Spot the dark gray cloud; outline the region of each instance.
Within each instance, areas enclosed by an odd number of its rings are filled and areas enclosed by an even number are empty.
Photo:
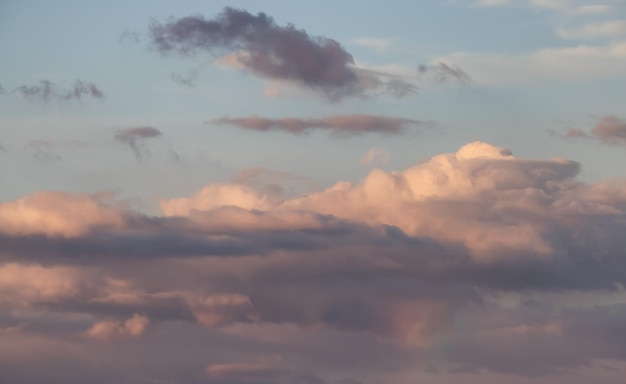
[[[467,84],[473,82],[470,76],[458,66],[454,65],[447,64],[443,62],[440,62],[434,65],[430,65],[420,64],[418,67],[418,74],[422,76],[429,74],[433,76],[436,82],[446,82],[451,80],[456,81]]]
[[[144,127],[137,127],[122,129],[115,134],[115,139],[124,144],[128,145],[133,152],[137,159],[141,159],[150,156],[150,152],[144,142],[149,139],[159,137],[163,133],[154,127],[146,126]]]
[[[235,118],[223,117],[212,121],[213,124],[222,125],[231,125],[241,128],[259,131],[284,131],[296,134],[308,133],[315,130],[326,130],[338,136],[347,136],[360,135],[366,133],[395,134],[400,134],[406,132],[409,127],[414,127],[423,123],[419,120],[371,115],[336,115],[319,118],[269,118],[254,116],[243,118]]]
[[[355,68],[353,57],[342,45],[333,39],[317,36],[311,36],[303,30],[296,29],[294,25],[278,26],[271,17],[263,13],[254,15],[242,10],[227,7],[213,19],[206,19],[201,16],[191,16],[170,20],[164,23],[154,21],[150,26],[150,35],[152,46],[162,54],[174,53],[185,56],[194,56],[201,52],[215,55],[236,54],[236,64],[259,76],[272,79],[289,81],[322,92],[334,100],[349,96],[364,96],[372,92],[386,92],[396,96],[404,96],[410,93],[412,86],[399,80],[389,83],[380,77],[362,76]]]
[[[23,85],[15,89],[14,92],[29,100],[37,102],[46,103],[54,101],[59,101],[80,100],[84,97],[89,97],[97,99],[103,99],[105,94],[92,82],[76,80],[71,87],[62,87],[48,80],[42,80],[36,85]]]

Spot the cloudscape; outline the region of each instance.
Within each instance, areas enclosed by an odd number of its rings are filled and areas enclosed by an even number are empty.
[[[626,5],[620,0],[482,0],[353,2],[205,1],[92,3],[70,0],[59,3],[31,1],[0,3],[0,44],[7,59],[0,61],[0,383],[200,384],[539,384],[619,384],[626,375],[626,109]]]

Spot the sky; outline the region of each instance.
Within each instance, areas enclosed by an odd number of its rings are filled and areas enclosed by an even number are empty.
[[[286,1],[0,1],[0,262],[0,383],[233,384],[536,384],[618,384],[626,373],[626,167],[626,1],[596,0]]]

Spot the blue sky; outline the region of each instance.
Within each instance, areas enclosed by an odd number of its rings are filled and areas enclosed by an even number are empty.
[[[435,84],[427,79],[418,80],[419,93],[402,99],[387,97],[344,100],[335,103],[308,95],[265,97],[263,91],[271,82],[233,69],[212,65],[212,57],[162,57],[148,47],[147,27],[151,21],[197,14],[214,15],[224,6],[214,2],[87,3],[67,1],[51,3],[46,1],[3,4],[1,44],[8,60],[1,62],[2,84],[6,91],[0,102],[4,146],[14,147],[2,163],[12,162],[28,140],[93,140],[93,150],[103,149],[98,162],[136,168],[141,174],[153,166],[147,161],[139,165],[115,148],[104,149],[116,129],[148,125],[165,132],[154,146],[178,148],[182,151],[201,152],[222,167],[196,176],[205,182],[226,177],[232,172],[254,166],[300,173],[325,186],[339,179],[357,180],[368,172],[357,161],[373,145],[391,153],[388,169],[404,168],[421,159],[477,139],[513,148],[521,157],[569,157],[584,163],[583,179],[598,180],[622,175],[619,167],[605,167],[623,159],[622,148],[566,141],[546,135],[547,129],[560,129],[565,124],[588,130],[600,116],[617,113],[624,84],[623,54],[606,52],[624,36],[623,28],[584,37],[583,28],[624,19],[624,8],[620,2],[497,2],[484,4],[469,2],[384,2],[363,7],[349,1],[336,4],[296,4],[281,2],[235,2],[227,5],[272,16],[279,25],[290,23],[312,35],[331,37],[341,43],[363,66],[379,67],[416,77],[416,65],[435,63],[443,59],[464,69],[473,80],[471,84]],[[226,115],[309,116],[367,112],[435,122],[437,128],[413,137],[360,137],[353,140],[334,140],[325,135],[286,137],[280,134],[270,137],[203,125],[206,121]],[[35,84],[44,79],[67,85],[80,78],[95,82],[105,94],[105,99],[41,105],[23,99],[12,90],[26,84]],[[70,153],[65,161],[50,165],[28,165],[30,175],[58,173],[60,185],[50,184],[51,188],[90,190],[113,187],[76,182],[76,176],[89,169],[75,169],[73,164],[94,161],[85,153]],[[11,175],[11,191],[3,190],[4,198],[13,198],[39,187],[26,178]],[[198,76],[192,88],[174,83],[170,74],[186,76],[193,70]],[[147,192],[119,179],[114,188],[139,197]],[[558,52],[579,47],[600,51],[569,58]],[[317,170],[306,165],[312,161],[321,162]],[[560,29],[570,31],[571,37],[559,36]],[[545,59],[532,59],[546,49]],[[341,173],[328,175],[329,167]],[[2,171],[14,174],[13,166]],[[524,60],[534,61],[525,69]]]
[[[626,310],[623,288],[626,178],[626,2],[622,0],[269,1],[27,1],[0,1],[0,301],[0,333],[11,340],[0,351],[0,378],[20,382],[83,382],[87,376],[105,383],[239,383],[320,384],[431,383],[618,383],[626,367],[621,316]],[[37,352],[42,348],[62,348],[69,353],[58,360],[78,367],[65,373],[52,368],[56,358]],[[33,373],[25,368],[35,364],[43,368]]]

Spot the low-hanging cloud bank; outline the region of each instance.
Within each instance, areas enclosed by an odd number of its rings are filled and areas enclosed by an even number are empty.
[[[210,184],[191,195],[160,200],[162,215],[150,216],[135,211],[108,196],[44,192],[0,204],[0,331],[5,341],[0,347],[0,365],[7,353],[23,364],[49,362],[35,347],[48,344],[70,351],[86,351],[74,366],[91,367],[92,357],[111,364],[128,383],[140,372],[153,372],[156,379],[173,378],[185,384],[210,379],[228,382],[341,383],[337,377],[375,383],[382,377],[393,382],[391,372],[404,372],[412,378],[437,371],[460,379],[466,371],[479,372],[484,382],[498,382],[494,375],[506,374],[521,382],[538,377],[545,383],[593,366],[595,361],[625,362],[623,313],[625,275],[626,181],[587,184],[577,179],[581,164],[565,159],[519,159],[508,149],[475,141],[452,153],[441,154],[407,169],[391,172],[375,169],[359,183],[340,182],[325,190],[293,198],[238,182]],[[106,353],[109,344],[115,342],[121,361]],[[26,352],[17,355],[10,347],[21,346]],[[182,365],[191,376],[180,376]],[[122,363],[132,357],[133,365]]]
[[[388,75],[382,76],[357,68],[351,54],[338,42],[330,38],[310,35],[292,25],[280,26],[269,16],[264,13],[254,15],[244,10],[226,7],[220,14],[210,20],[199,15],[167,20],[164,24],[153,20],[149,30],[152,48],[165,55],[173,53],[184,56],[194,56],[204,53],[214,56],[227,56],[221,61],[234,65],[261,77],[291,82],[321,92],[333,100],[350,97],[384,93],[399,97],[413,93],[416,86],[397,77]]]

